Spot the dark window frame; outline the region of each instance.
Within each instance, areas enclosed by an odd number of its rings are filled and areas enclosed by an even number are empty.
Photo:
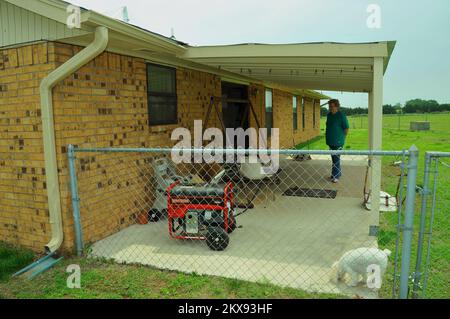
[[[317,128],[316,127],[316,101],[314,98],[313,103],[313,129]]]
[[[302,130],[305,131],[306,127],[306,118],[305,120],[306,114],[306,98],[304,97],[302,97],[302,104],[301,102],[302,106]]]
[[[267,130],[267,136],[270,137],[271,137],[271,133],[273,126],[273,90],[271,89],[266,88],[265,91],[265,121]],[[268,111],[267,102],[267,92],[271,92],[270,96],[271,98],[271,104],[270,111]],[[269,121],[270,127],[266,124],[268,124]]]
[[[147,92],[148,114],[148,122],[149,126],[153,126],[170,125],[178,124],[178,108],[177,85],[177,80],[176,75],[177,69],[172,67],[151,63],[146,63],[146,74]],[[162,69],[166,69],[171,71],[174,91],[173,93],[162,92],[156,91],[152,91],[149,85],[149,68],[156,67]],[[154,120],[154,117],[152,117],[152,113],[156,110],[152,110],[151,101],[152,98],[166,98],[168,105],[173,103],[172,107],[174,107],[174,112],[173,116],[169,119],[163,120]]]
[[[293,130],[296,131],[298,130],[298,100],[297,96],[294,95],[292,98],[293,110]],[[294,100],[295,102],[295,107],[294,104]]]

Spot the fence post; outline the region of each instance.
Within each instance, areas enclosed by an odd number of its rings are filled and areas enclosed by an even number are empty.
[[[409,150],[408,170],[405,211],[405,216],[403,230],[403,235],[402,258],[401,263],[400,286],[399,299],[407,299],[408,295],[408,290],[409,276],[411,253],[414,217],[416,190],[416,183],[418,164],[418,156],[419,152],[416,146],[414,144]]]
[[[431,212],[429,226],[427,245],[427,254],[425,262],[423,281],[422,294],[422,298],[425,298],[426,294],[427,285],[427,281],[429,270],[430,255],[431,247],[431,243],[433,231],[433,227],[435,214],[436,202],[436,197],[438,176],[439,164],[438,158],[433,159],[435,165],[434,172],[432,192],[432,197]]]
[[[68,145],[68,157],[70,180],[70,184],[71,194],[73,213],[74,225],[77,255],[81,257],[83,250],[83,246],[82,231],[80,213],[79,197],[78,192],[77,178],[75,166],[75,153],[73,145]]]
[[[420,218],[419,233],[417,254],[416,261],[413,284],[413,298],[418,298],[419,283],[421,276],[421,266],[423,249],[423,245],[426,221],[427,203],[428,196],[430,192],[429,187],[429,177],[430,173],[431,157],[428,151],[425,156],[425,161],[423,183],[423,187],[421,193],[421,209]]]

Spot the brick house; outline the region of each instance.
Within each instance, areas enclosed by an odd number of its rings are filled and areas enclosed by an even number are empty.
[[[262,127],[275,127],[280,129],[280,147],[289,148],[320,135],[320,100],[328,97],[309,89],[354,89],[368,92],[366,80],[359,78],[357,89],[343,80],[343,87],[330,80],[327,86],[316,85],[312,78],[318,69],[299,74],[297,69],[277,78],[268,75],[278,72],[274,61],[267,61],[266,73],[241,66],[248,50],[257,52],[255,62],[261,50],[280,50],[277,46],[241,45],[240,62],[225,64],[234,60],[225,47],[194,47],[88,10],[81,9],[81,27],[70,29],[66,26],[68,3],[55,0],[0,0],[0,240],[22,245],[40,252],[45,246],[49,252],[61,248],[69,250],[74,247],[74,238],[67,163],[67,145],[72,144],[82,147],[168,147],[175,143],[170,138],[172,129],[180,126],[192,129],[194,120],[204,119],[211,97],[232,97],[251,101]],[[100,220],[109,213],[101,210],[97,216],[84,216],[85,241],[97,240],[111,233],[113,228],[124,220],[107,221],[101,230],[90,227],[93,220]],[[367,51],[381,50],[389,58],[387,43],[371,44]],[[218,118],[214,115],[208,126],[220,127]],[[44,87],[52,76],[61,80]],[[249,116],[248,126],[255,127],[255,120]],[[129,218],[133,213],[131,207],[122,218]],[[312,45],[297,45],[307,52]],[[281,48],[289,56],[290,45]],[[290,81],[295,76],[302,78],[303,82]],[[224,102],[227,108],[241,106]],[[218,49],[224,56],[209,51]],[[369,70],[364,67],[364,72],[372,74],[374,69]],[[80,62],[87,54],[92,54],[87,60]],[[65,69],[67,74],[57,73]],[[94,181],[100,185],[103,181]]]

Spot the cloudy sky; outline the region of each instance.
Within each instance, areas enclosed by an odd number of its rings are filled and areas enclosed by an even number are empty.
[[[384,103],[393,104],[415,98],[434,99],[442,103],[450,103],[450,0],[253,0],[75,0],[68,0],[73,3],[105,14],[119,18],[121,6],[127,6],[131,23],[170,37],[172,28],[176,38],[192,45],[230,44],[251,42],[256,43],[293,43],[331,41],[336,42],[364,42],[386,40],[397,40],[397,45],[385,76]],[[362,94],[335,92],[323,92],[343,100],[344,106],[367,106],[367,94]],[[377,4],[381,10],[381,29],[368,28],[367,21],[370,14],[366,11],[370,4]]]

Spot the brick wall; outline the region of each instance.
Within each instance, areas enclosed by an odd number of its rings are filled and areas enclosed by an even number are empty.
[[[181,68],[177,69],[178,125],[148,126],[146,67],[144,59],[131,57],[105,52],[56,86],[53,92],[53,100],[58,168],[61,193],[64,236],[63,248],[69,250],[73,248],[74,236],[67,162],[67,145],[72,144],[83,147],[169,147],[175,143],[169,139],[173,128],[181,126],[193,129],[194,120],[204,118],[212,96],[221,96],[221,84],[219,76]],[[0,207],[0,239],[19,244],[41,251],[50,238],[45,177],[40,110],[39,85],[41,78],[79,52],[82,48],[65,44],[49,42],[0,51]],[[151,156],[144,154],[77,154],[77,168],[81,202],[81,214],[84,239],[87,243],[98,240],[136,222],[136,215],[148,209],[153,199],[153,191],[149,169]],[[301,113],[299,113],[299,130],[294,133],[292,129],[292,95],[274,89],[274,125],[280,127],[281,147],[292,147],[294,134],[296,144],[318,135],[320,128],[312,129],[312,105],[307,106],[307,126],[303,132],[301,128]],[[249,95],[261,124],[265,126],[264,87],[260,85],[250,85]],[[220,127],[219,121],[213,110],[209,126]],[[257,127],[252,115],[250,121],[251,126]]]
[[[145,60],[109,53],[104,53],[57,86],[54,91],[54,102],[57,146],[64,221],[65,247],[70,248],[73,242],[73,224],[66,158],[66,146],[71,143],[81,147],[170,147],[175,143],[169,139],[173,129],[180,126],[193,130],[194,119],[203,119],[210,102],[210,96],[220,96],[220,79],[213,75],[191,70],[177,69],[178,124],[170,125],[148,126],[148,117],[146,70]],[[79,185],[81,202],[81,216],[85,242],[96,241],[136,222],[136,215],[150,209],[153,198],[153,186],[150,167],[151,156],[143,154],[78,154]],[[59,60],[63,62],[78,52],[80,48],[56,43],[54,48]],[[213,114],[210,125],[218,126],[217,117]]]
[[[314,110],[314,100],[306,97],[305,112],[305,128],[302,127],[302,121],[301,96],[297,96],[297,130],[293,130],[293,95],[290,93],[275,89],[273,91],[273,105],[274,127],[279,128],[280,136],[280,148],[289,148],[312,139],[320,134],[320,101],[317,102],[315,110],[316,114],[315,123],[313,114]]]
[[[55,66],[55,56],[53,46],[43,43],[16,48],[0,50],[0,240],[22,245],[41,251],[50,237],[50,232],[47,202],[40,110],[39,83]]]
[[[306,97],[305,110],[305,127],[302,127],[302,116],[301,99],[300,95],[297,99],[297,110],[298,114],[297,116],[298,126],[297,124],[298,129],[294,133],[294,139],[296,145],[306,142],[320,135],[320,100],[316,100],[315,113],[316,113],[315,120],[315,126],[313,121],[314,117],[313,115],[314,109],[314,100]],[[291,121],[292,123],[292,116]]]

